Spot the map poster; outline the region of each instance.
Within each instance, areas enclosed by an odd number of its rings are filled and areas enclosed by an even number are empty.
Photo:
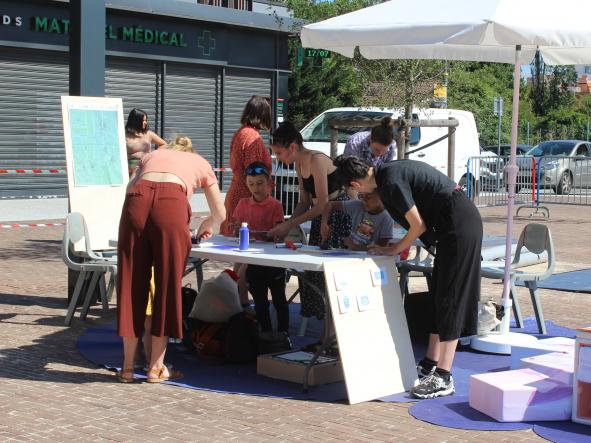
[[[96,250],[110,249],[109,240],[117,237],[119,220],[129,179],[124,127],[123,105],[121,98],[74,96],[61,96],[68,186],[68,203],[70,212],[78,212],[82,214],[88,227],[91,247]],[[83,246],[75,245],[76,251]]]
[[[96,185],[111,186],[119,186],[123,184],[123,180],[120,157],[120,144],[118,134],[118,113],[116,109],[81,109],[72,105],[68,108],[73,158],[74,180],[75,186],[92,186]]]

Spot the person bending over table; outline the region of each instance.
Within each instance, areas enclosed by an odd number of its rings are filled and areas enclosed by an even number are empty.
[[[432,306],[425,308],[425,321],[429,322],[431,330],[426,356],[417,365],[420,383],[411,390],[411,394],[419,399],[450,395],[455,392],[451,369],[458,340],[461,334],[472,335],[477,332],[477,307],[480,296],[480,272],[483,229],[480,214],[475,206],[453,181],[426,163],[410,160],[399,160],[386,163],[376,168],[369,166],[356,157],[340,156],[334,160],[337,173],[346,184],[363,193],[377,189],[384,205],[394,220],[407,229],[407,234],[397,243],[386,246],[369,246],[370,253],[394,255],[409,247],[415,239],[419,238],[428,246],[436,247],[431,293]]]
[[[395,158],[396,154],[396,143],[393,138],[393,120],[389,117],[384,117],[378,126],[373,127],[370,131],[363,131],[352,134],[349,138],[344,149],[344,154],[358,157],[370,166],[376,167]]]
[[[164,366],[164,357],[169,337],[182,338],[182,309],[181,298],[182,276],[191,248],[189,224],[192,213],[188,200],[196,188],[203,188],[211,214],[201,222],[197,235],[201,240],[213,236],[215,227],[225,219],[225,211],[215,175],[210,164],[198,154],[170,149],[160,149],[142,157],[138,168],[128,187],[119,224],[117,298],[118,308],[117,327],[119,335],[123,337],[124,359],[122,369],[117,375],[119,381],[125,383],[134,382],[134,357],[138,343],[138,337],[142,334],[146,312],[151,267],[154,263],[156,290],[152,309],[151,352],[146,382],[155,383],[183,376],[179,371]]]
[[[291,122],[283,122],[272,134],[271,148],[280,162],[287,164],[295,164],[299,185],[299,201],[290,219],[268,231],[270,236],[284,238],[292,228],[296,228],[302,223],[308,220],[312,220],[309,241],[309,245],[321,245],[321,215],[325,205],[329,200],[336,201],[349,200],[348,196],[344,191],[341,182],[335,174],[336,169],[330,158],[321,152],[310,150],[304,147],[302,137],[300,133]],[[315,316],[320,319],[324,318],[325,309],[323,297],[314,288],[324,291],[325,285],[323,273],[306,271],[304,275],[303,286],[301,292],[301,315],[305,317]],[[333,211],[330,217],[330,222],[332,229],[326,246],[337,248],[344,248],[343,239],[349,235],[351,224],[350,216],[341,211]]]

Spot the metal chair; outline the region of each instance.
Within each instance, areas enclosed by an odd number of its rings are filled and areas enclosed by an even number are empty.
[[[431,277],[432,277],[434,262],[433,264],[434,256],[430,254],[428,250],[422,247],[417,245],[415,251],[415,257],[411,259],[401,261],[397,263],[397,267],[399,275],[399,284],[403,302],[404,303],[406,295],[409,295],[408,282],[411,271],[412,272],[421,273],[426,279],[428,288],[431,289]],[[423,258],[423,251],[427,253]]]
[[[511,264],[510,283],[510,296],[513,301],[513,311],[517,326],[522,329],[523,323],[519,302],[516,293],[516,289],[515,282],[522,282],[529,290],[539,331],[542,334],[546,334],[546,329],[541,304],[538,293],[537,282],[544,280],[551,276],[554,270],[555,262],[553,243],[550,231],[546,225],[534,223],[530,223],[524,227],[520,235],[517,246],[516,252]],[[547,266],[545,270],[538,272],[517,269],[524,265],[519,261],[523,255],[524,248],[534,254],[541,255],[546,251],[547,257]],[[482,267],[481,273],[484,278],[504,280],[504,268]]]
[[[91,249],[87,226],[81,213],[74,212],[67,215],[63,238],[61,255],[64,262],[69,268],[79,273],[65,319],[65,324],[70,325],[85,281],[90,279],[83,300],[83,305],[80,316],[81,321],[85,319],[94,297],[95,289],[98,281],[103,310],[108,310],[108,301],[111,297],[116,283],[117,267],[117,257],[104,257]],[[107,289],[105,283],[104,277],[106,273],[111,273]]]

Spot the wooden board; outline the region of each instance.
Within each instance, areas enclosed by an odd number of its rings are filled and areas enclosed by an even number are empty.
[[[128,169],[123,117],[122,99],[116,98],[62,96],[62,110],[69,196],[69,212],[81,212],[87,224],[92,248],[96,250],[109,249],[109,239],[117,236],[119,220],[128,182]]]
[[[376,257],[362,260],[356,259],[325,263],[324,268],[327,290],[345,378],[349,402],[353,404],[407,391],[414,386],[417,380],[416,367],[406,319],[398,283],[394,257]]]

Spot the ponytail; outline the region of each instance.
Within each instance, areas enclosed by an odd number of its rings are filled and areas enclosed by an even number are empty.
[[[287,148],[291,143],[295,143],[298,147],[298,150],[303,147],[303,139],[301,134],[291,122],[285,121],[278,126],[271,134],[271,144],[278,146],[282,148]]]
[[[370,166],[357,157],[355,156],[340,155],[332,161],[336,168],[335,172],[341,185],[344,186],[350,186],[351,181],[366,178],[368,175]]]
[[[387,146],[391,145],[394,137],[393,133],[394,125],[394,120],[390,117],[384,117],[381,121],[379,125],[372,128],[370,138],[372,142],[376,142],[382,145]]]

